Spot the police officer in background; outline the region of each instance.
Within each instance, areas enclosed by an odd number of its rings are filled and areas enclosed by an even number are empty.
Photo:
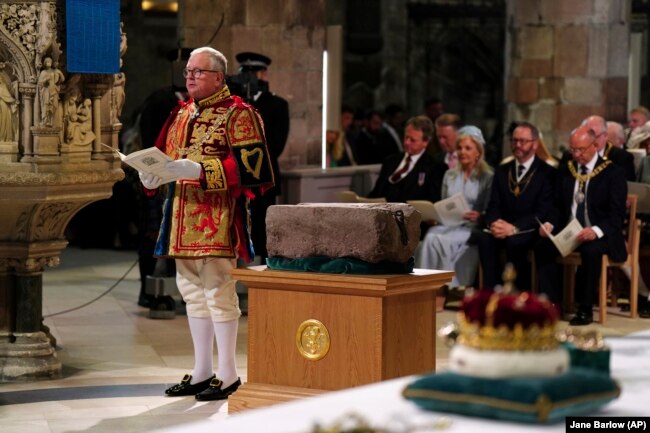
[[[284,150],[289,131],[289,108],[286,100],[270,92],[268,82],[268,68],[271,63],[271,59],[261,54],[250,52],[243,52],[236,55],[236,59],[240,64],[240,71],[250,71],[256,75],[258,85],[256,93],[252,94],[247,102],[251,103],[259,112],[263,120],[267,146],[275,176],[275,186],[263,195],[255,198],[251,204],[251,235],[256,256],[262,258],[262,265],[267,256],[265,219],[267,208],[276,203],[276,197],[281,194],[281,179],[278,164],[278,158]]]

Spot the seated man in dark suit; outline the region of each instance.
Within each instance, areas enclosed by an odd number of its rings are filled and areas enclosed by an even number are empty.
[[[426,148],[433,136],[433,124],[429,118],[421,115],[409,119],[406,124],[403,142],[405,152],[394,154],[384,159],[377,180],[373,189],[368,197],[384,197],[389,202],[405,202],[409,200],[428,200],[432,202],[438,201],[440,197],[442,178],[447,167],[443,164],[437,162],[426,152]]]
[[[635,181],[636,179],[634,164],[634,159],[633,155],[625,150],[614,145],[608,141],[607,123],[602,116],[592,115],[583,120],[581,125],[591,129],[595,134],[596,145],[598,155],[603,159],[610,160],[621,168],[627,181]],[[573,159],[570,151],[564,153],[562,160],[560,165],[565,165]]]
[[[444,164],[451,169],[456,168],[458,161],[456,151],[456,143],[458,131],[462,126],[461,118],[457,114],[445,113],[438,116],[434,124],[438,150],[432,154],[435,160]],[[430,144],[427,151],[431,152],[431,146]]]
[[[547,237],[546,232],[559,232],[575,217],[584,228],[578,233],[577,238],[582,242],[577,250],[581,256],[581,263],[576,272],[575,296],[578,306],[576,315],[569,323],[575,326],[586,325],[592,322],[592,308],[600,277],[602,256],[607,253],[613,261],[625,261],[627,254],[623,233],[623,227],[626,209],[627,183],[622,169],[610,160],[604,159],[598,155],[596,138],[598,134],[584,124],[572,132],[570,140],[570,150],[574,160],[560,166],[556,186],[556,210],[539,231],[541,237]],[[549,240],[544,240],[536,249],[536,261],[538,269],[540,291],[547,294],[552,302],[559,302],[561,298],[559,272],[556,262],[557,250]]]
[[[518,289],[524,291],[530,289],[530,265],[528,261],[528,252],[539,239],[537,232],[538,225],[536,218],[545,221],[552,213],[553,194],[556,169],[536,156],[540,136],[537,127],[527,122],[521,122],[512,133],[511,146],[514,159],[500,166],[495,170],[489,203],[486,210],[485,221],[489,231],[477,234],[476,238],[479,248],[479,255],[483,273],[483,287],[493,288],[502,282],[501,277],[504,265],[500,261],[501,251],[505,251],[506,261],[512,263],[517,274],[516,285]]]

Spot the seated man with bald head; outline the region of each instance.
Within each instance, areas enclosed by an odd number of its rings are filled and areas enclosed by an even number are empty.
[[[606,122],[603,117],[596,115],[592,115],[583,120],[581,125],[590,129],[594,132],[597,152],[602,159],[606,160],[610,160],[615,164],[622,168],[627,181],[635,181],[636,177],[634,165],[634,159],[633,155],[623,149],[616,146],[608,140],[608,130]],[[570,152],[566,152],[563,157],[560,165],[566,165],[566,163],[572,159]]]
[[[600,277],[602,256],[606,254],[615,262],[625,261],[627,254],[623,233],[623,228],[626,209],[627,184],[623,170],[609,159],[604,159],[598,154],[597,133],[587,126],[583,125],[571,132],[569,150],[573,156],[572,160],[562,164],[559,168],[555,194],[556,202],[555,212],[539,231],[540,237],[547,238],[547,231],[556,234],[575,218],[580,222],[583,228],[577,236],[581,243],[576,251],[580,253],[581,263],[576,272],[575,295],[577,306],[577,313],[569,323],[574,326],[587,325],[593,321],[592,308],[596,295]],[[562,297],[560,289],[559,266],[555,263],[558,252],[549,239],[545,239],[537,246],[535,255],[541,292],[547,294],[552,302],[559,302]]]

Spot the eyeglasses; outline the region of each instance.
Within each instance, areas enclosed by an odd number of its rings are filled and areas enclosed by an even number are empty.
[[[515,145],[522,144],[530,143],[535,141],[535,139],[526,139],[516,138],[512,138],[511,140],[511,144]]]
[[[204,74],[202,73],[211,72],[222,72],[217,70],[212,70],[196,68],[194,69],[184,69],[183,72],[183,77],[187,79],[189,75],[190,76],[195,79],[201,78],[200,77]]]
[[[574,155],[580,154],[584,154],[589,148],[591,146],[586,146],[588,147],[576,148],[569,148],[569,152]]]

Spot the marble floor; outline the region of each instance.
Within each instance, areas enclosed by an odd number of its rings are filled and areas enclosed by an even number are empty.
[[[57,353],[63,365],[62,378],[26,383],[0,383],[0,432],[7,433],[141,432],[161,429],[197,421],[213,420],[216,425],[227,416],[227,402],[197,402],[193,397],[165,398],[162,390],[181,379],[192,367],[193,355],[186,317],[180,314],[172,319],[151,319],[148,310],[137,306],[139,279],[136,251],[98,250],[69,248],[63,251],[59,267],[44,271],[43,308],[46,324],[57,341]],[[606,326],[590,325],[601,330],[604,335],[623,335],[650,328],[650,319],[632,319],[610,315]],[[246,362],[247,318],[241,317],[237,353],[237,365],[243,382],[247,378]],[[441,341],[437,346],[437,364],[439,369],[445,369],[448,349]],[[437,328],[454,319],[455,312],[445,311],[437,315]],[[110,292],[82,308],[74,309],[97,298],[115,285]]]

